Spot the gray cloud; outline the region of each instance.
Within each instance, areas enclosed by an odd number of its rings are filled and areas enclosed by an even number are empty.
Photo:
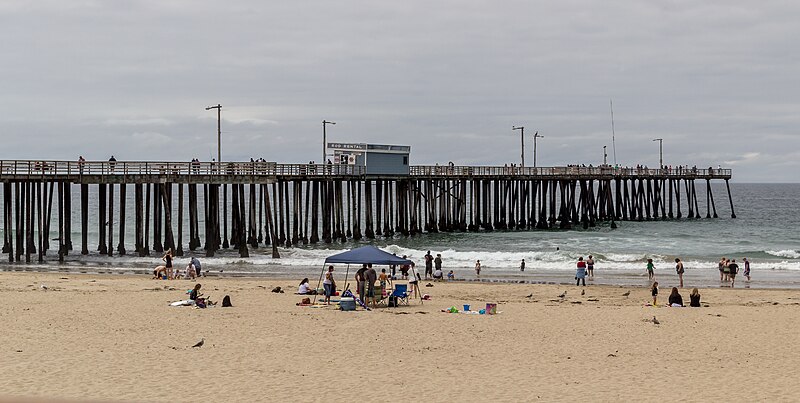
[[[0,33],[5,39],[0,54],[3,145],[0,158],[103,159],[114,153],[118,159],[209,159],[216,154],[216,115],[203,107],[223,103],[223,155],[227,160],[260,157],[287,163],[320,159],[322,118],[338,121],[328,132],[332,140],[411,144],[413,163],[500,164],[519,161],[519,136],[510,126],[525,125],[527,133],[541,132],[538,165],[602,162],[602,145],[612,146],[608,99],[614,98],[618,161],[623,164],[658,165],[656,136],[664,138],[664,163],[732,166],[737,181],[796,181],[798,134],[799,57],[793,42],[800,32],[796,19],[800,5],[782,2],[645,2],[411,1],[389,3],[365,1],[327,2],[142,2],[138,1],[4,2],[0,6]],[[532,159],[532,139],[527,136],[527,163]]]

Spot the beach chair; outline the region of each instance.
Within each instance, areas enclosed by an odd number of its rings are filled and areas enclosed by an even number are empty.
[[[374,293],[376,302],[376,306],[385,306],[387,305],[388,297],[389,296],[385,297],[383,292],[384,290],[379,284],[374,287]]]
[[[396,297],[397,301],[397,305],[404,303],[405,305],[409,305],[409,301],[408,284],[395,284],[393,291],[390,295],[390,297]]]

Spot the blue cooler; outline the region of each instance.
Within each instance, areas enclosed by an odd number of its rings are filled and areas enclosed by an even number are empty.
[[[356,308],[356,306],[354,298],[350,297],[342,297],[339,302],[340,308],[343,311],[354,311]]]

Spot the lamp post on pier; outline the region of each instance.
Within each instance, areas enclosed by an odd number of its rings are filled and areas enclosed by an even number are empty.
[[[603,165],[607,165],[607,147],[605,144],[603,147]]]
[[[533,167],[536,168],[537,164],[537,139],[539,138],[543,138],[544,136],[539,135],[537,130],[533,136],[534,142],[534,146],[533,163]]]
[[[658,141],[659,143],[659,160],[660,164],[659,168],[662,169],[663,169],[663,138],[655,138],[657,139],[653,139],[653,141]]]
[[[524,168],[525,164],[524,163],[525,159],[524,158],[524,127],[522,126],[516,127],[518,126],[512,126],[512,131],[515,130],[520,130],[521,132],[521,163],[520,168]]]
[[[326,160],[327,152],[326,153],[327,146],[326,142],[327,142],[326,130],[326,126],[329,124],[334,125],[337,123],[331,121],[323,120],[322,125],[323,123],[323,141],[322,148],[323,146],[322,159],[321,164],[325,164]]]
[[[205,110],[217,109],[218,113],[218,155],[217,160],[218,164],[221,164],[221,104],[217,104],[219,105],[206,107]]]

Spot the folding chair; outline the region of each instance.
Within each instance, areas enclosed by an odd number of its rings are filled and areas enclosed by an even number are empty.
[[[397,306],[401,303],[406,303],[404,304],[409,305],[409,301],[408,286],[407,284],[395,284],[392,294],[390,294],[390,297],[395,297],[397,300]]]

